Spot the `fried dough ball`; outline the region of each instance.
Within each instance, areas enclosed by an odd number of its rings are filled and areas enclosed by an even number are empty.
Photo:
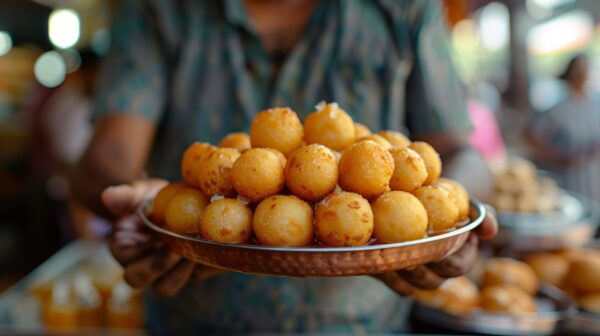
[[[535,272],[540,280],[544,281],[556,286],[561,286],[569,270],[570,264],[569,260],[564,256],[554,253],[537,253],[525,257],[524,260]]]
[[[459,212],[459,216],[458,220],[463,220],[467,218],[469,214],[470,205],[469,202],[469,197],[468,193],[462,184],[456,181],[446,178],[440,178],[436,184],[447,189],[450,193],[454,195],[455,199]]]
[[[214,201],[207,206],[204,210],[200,227],[202,236],[207,239],[223,243],[230,243],[237,244],[247,242],[251,236],[252,228],[252,213],[249,208],[237,199],[223,198]]]
[[[285,178],[286,184],[291,192],[303,199],[309,201],[315,201],[322,198],[333,190],[337,184],[338,178],[338,163],[332,151],[328,148],[319,144],[312,144],[307,146],[299,148],[290,155],[288,162],[285,168]]]
[[[537,276],[531,267],[525,263],[514,259],[506,258],[495,258],[487,261],[484,269],[484,273],[482,281],[482,287],[499,285],[512,286],[519,288],[530,295],[534,295],[537,291],[538,285],[538,281]]]
[[[270,151],[275,154],[278,158],[282,166],[283,167],[285,168],[287,161],[286,157],[279,151],[275,149],[271,148],[265,148],[265,149]]]
[[[313,211],[309,204],[294,196],[276,195],[265,199],[260,203],[255,210],[253,218],[253,228],[256,235],[261,244],[272,246],[303,246],[311,243],[314,235],[313,218]]]
[[[432,290],[417,290],[414,297],[419,301],[432,307],[442,309],[447,312],[454,314],[461,315],[467,314],[478,307],[480,300],[480,292],[476,285],[468,278],[464,276],[446,279],[439,288]]]
[[[411,192],[422,186],[428,175],[424,161],[418,153],[406,147],[392,147],[389,150],[394,160],[394,172],[390,181],[390,188],[393,190],[397,190]]]
[[[319,106],[318,110],[308,115],[304,123],[304,129],[305,139],[308,144],[318,143],[326,146],[336,151],[341,151],[351,145],[355,140],[355,128],[354,123],[351,117],[335,103],[331,103],[323,106]]]
[[[483,288],[481,292],[481,306],[483,310],[494,312],[508,313],[515,314],[529,312],[535,312],[536,308],[535,303],[532,297],[522,290],[516,287],[508,286],[489,286]]]
[[[429,230],[436,231],[448,230],[454,227],[458,219],[459,212],[454,200],[448,191],[444,188],[434,185],[420,187],[412,193],[421,201],[427,212],[428,218],[428,226]]]
[[[215,148],[210,144],[206,143],[195,142],[188,147],[185,151],[182,157],[181,166],[181,171],[185,184],[191,187],[199,188],[198,180],[198,176],[200,167],[203,163],[203,158],[207,155],[211,153]]]
[[[390,130],[383,130],[385,131],[380,131],[378,134],[382,137],[386,139],[392,146],[397,147],[406,147],[410,145],[411,141],[403,134],[399,132]]]
[[[382,147],[386,149],[390,149],[392,147],[391,143],[381,136],[376,134],[371,134],[357,139],[356,142],[364,141],[366,140],[370,140],[375,142],[382,146]]]
[[[204,161],[199,170],[198,179],[200,188],[205,194],[210,196],[219,195],[230,197],[235,195],[235,190],[232,184],[230,176],[232,166],[240,156],[239,151],[233,148],[217,148],[207,155],[204,159]]]
[[[439,155],[432,146],[424,142],[419,141],[415,141],[409,145],[409,148],[417,152],[423,159],[428,172],[428,176],[423,185],[428,185],[433,183],[437,181],[441,174],[442,170],[442,163]]]
[[[343,190],[357,193],[367,198],[375,197],[380,195],[385,191],[389,189],[389,183],[394,171],[394,161],[392,155],[383,147],[372,141],[367,140],[355,143],[343,153],[339,163],[339,183]]]
[[[294,150],[300,147],[302,143],[304,134],[303,127],[296,113],[289,108],[285,107],[278,107],[265,110],[257,114],[251,126],[250,132],[250,136],[252,147],[259,148],[263,147],[276,149],[286,156]]]
[[[590,294],[582,296],[577,299],[578,304],[583,308],[588,311],[595,313],[600,314],[600,293],[593,293],[595,294]]]
[[[411,194],[401,191],[387,191],[380,196],[376,201],[372,203],[372,209],[374,217],[374,235],[380,243],[393,243],[414,240],[422,238],[426,235],[427,227],[427,212],[419,200]]]
[[[368,127],[363,124],[355,122],[354,124],[355,128],[355,136],[356,138],[360,138],[364,136],[371,135],[372,133]]]
[[[595,255],[588,256],[579,258],[572,261],[569,272],[566,278],[566,283],[581,294],[600,293],[600,258]]]
[[[204,210],[208,204],[208,199],[204,194],[197,190],[189,188],[178,191],[169,201],[165,213],[165,226],[172,231],[179,233],[187,234],[198,233],[202,215]]]
[[[249,135],[243,132],[235,132],[227,135],[222,139],[218,146],[219,147],[228,147],[237,149],[241,152],[250,148],[251,148],[251,143]]]
[[[234,164],[231,171],[231,180],[236,191],[241,195],[251,201],[259,201],[277,193],[283,189],[285,180],[284,177],[284,168],[279,157],[273,152],[267,149],[261,148],[254,148],[244,152]]]
[[[374,222],[373,213],[368,201],[358,194],[347,192],[337,192],[330,194],[317,204],[316,208],[315,219],[317,235],[322,243],[331,246],[360,246],[368,243],[374,228]]]
[[[181,184],[168,184],[159,191],[156,195],[153,202],[152,207],[152,217],[154,221],[160,223],[164,221],[166,209],[171,199],[175,194],[181,190],[185,189],[185,186]]]

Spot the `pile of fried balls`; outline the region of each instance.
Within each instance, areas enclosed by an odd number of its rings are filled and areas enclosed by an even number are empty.
[[[184,183],[172,183],[160,190],[153,201],[151,216],[153,221],[176,233],[197,236],[217,242],[234,244],[253,243],[271,246],[323,246],[338,247],[359,246],[375,243],[383,244],[410,241],[453,229],[468,218],[469,197],[464,187],[455,181],[441,177],[442,163],[437,152],[428,143],[410,140],[398,131],[384,131],[374,134],[364,125],[357,123],[335,103],[321,103],[302,123],[295,112],[286,107],[271,108],[258,113],[252,123],[249,133],[230,133],[216,146],[199,142],[191,144],[183,154],[181,169]]]

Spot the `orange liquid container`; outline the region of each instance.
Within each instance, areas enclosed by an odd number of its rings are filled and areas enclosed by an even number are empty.
[[[109,328],[122,329],[138,329],[143,327],[143,317],[141,303],[138,296],[125,282],[121,281],[113,288],[111,299],[108,301],[107,310],[107,325]]]
[[[48,304],[45,310],[44,322],[47,327],[51,329],[77,329],[79,314],[77,306],[73,301],[69,284],[66,280],[61,280],[53,285],[51,300]]]
[[[79,325],[82,327],[102,327],[104,316],[102,306],[102,299],[97,289],[93,286],[92,281],[86,273],[78,273],[75,277],[73,283],[79,309]]]

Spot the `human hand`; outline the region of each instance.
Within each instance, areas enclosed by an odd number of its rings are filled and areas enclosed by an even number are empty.
[[[463,246],[456,252],[440,261],[415,267],[410,269],[390,272],[374,275],[374,277],[382,281],[392,290],[401,295],[408,296],[414,294],[417,289],[434,289],[438,287],[448,278],[456,277],[467,273],[475,262],[477,256],[478,244],[479,238],[486,239],[494,237],[497,233],[498,227],[495,215],[492,210],[487,212],[486,217],[482,223],[469,237]]]
[[[137,181],[129,185],[120,185],[107,188],[102,194],[102,200],[108,210],[118,217],[113,226],[113,232],[109,239],[110,250],[114,257],[124,268],[124,278],[133,288],[143,288],[151,285],[159,295],[168,296],[175,295],[187,282],[192,275],[202,278],[218,273],[217,270],[197,264],[169,251],[167,247],[145,226],[140,221],[135,212],[143,201],[154,196],[167,182],[163,180],[151,179]]]

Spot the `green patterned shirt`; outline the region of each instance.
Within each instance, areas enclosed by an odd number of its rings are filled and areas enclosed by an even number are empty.
[[[299,41],[287,56],[275,78],[271,57],[263,47],[241,0],[147,0],[123,0],[114,24],[110,51],[105,60],[95,107],[96,118],[111,113],[125,113],[141,115],[156,123],[158,130],[147,168],[150,175],[179,181],[179,160],[186,146],[195,141],[216,142],[229,132],[247,130],[254,115],[262,109],[274,106],[290,106],[303,119],[319,101],[338,102],[354,119],[363,123],[373,130],[398,129],[416,136],[432,132],[469,129],[470,125],[466,112],[464,90],[451,61],[444,19],[438,1],[364,0],[331,0],[319,2]],[[148,311],[149,326],[156,332],[177,331],[181,334],[205,331],[316,331],[394,331],[402,325],[405,309],[401,299],[383,285],[368,277],[333,279],[290,279],[228,274],[203,282],[190,283],[177,298],[163,299],[151,297],[153,305]]]

